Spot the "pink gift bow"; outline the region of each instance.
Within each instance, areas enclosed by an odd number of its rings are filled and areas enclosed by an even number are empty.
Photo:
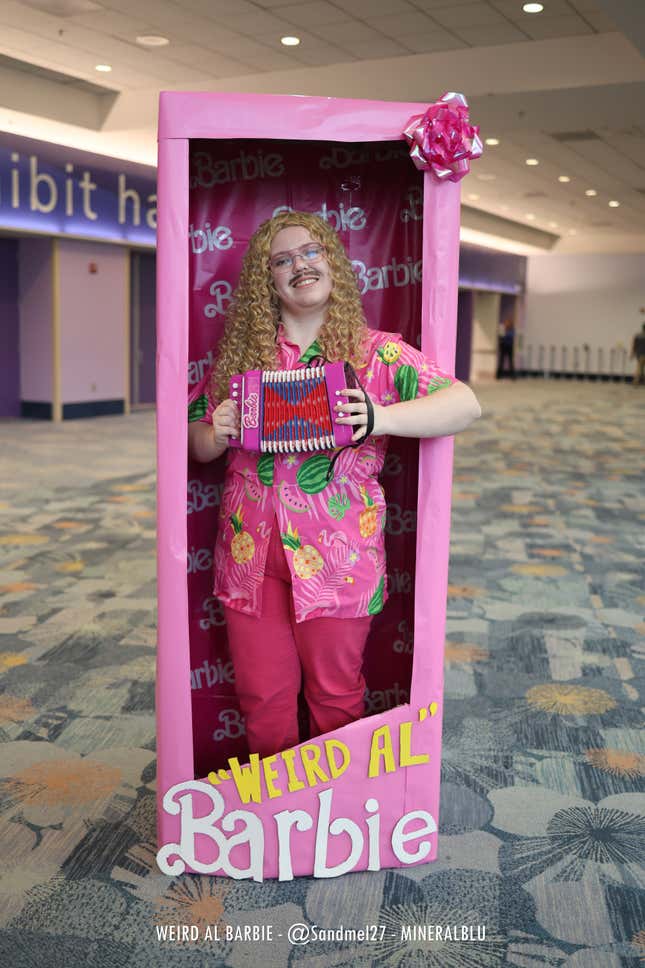
[[[410,154],[415,166],[420,170],[431,170],[439,180],[458,181],[470,171],[470,160],[481,156],[483,148],[479,135],[479,126],[470,124],[468,120],[468,106],[465,98],[461,93],[445,92],[438,101],[429,106],[425,114],[412,117],[403,132],[411,147]]]

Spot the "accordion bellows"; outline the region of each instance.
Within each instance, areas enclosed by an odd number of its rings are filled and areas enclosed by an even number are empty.
[[[263,453],[282,453],[329,450],[349,444],[355,428],[348,424],[337,424],[334,419],[334,404],[340,390],[358,385],[352,366],[341,361],[292,370],[253,370],[231,377],[229,383],[229,395],[239,406],[241,413],[241,435],[239,439],[230,439],[230,446]]]

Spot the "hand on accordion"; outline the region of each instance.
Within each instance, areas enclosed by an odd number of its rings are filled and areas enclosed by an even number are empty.
[[[347,396],[347,400],[337,402],[335,406],[336,413],[335,420],[339,423],[349,424],[357,428],[351,438],[354,443],[365,436],[368,422],[368,410],[364,390],[357,388],[347,388],[338,392],[340,396]],[[375,415],[380,408],[373,404]],[[378,433],[375,421],[375,429],[371,432]]]
[[[231,399],[226,399],[213,411],[212,420],[217,445],[222,445],[228,446],[229,438],[239,438],[240,434],[241,417],[238,405]]]

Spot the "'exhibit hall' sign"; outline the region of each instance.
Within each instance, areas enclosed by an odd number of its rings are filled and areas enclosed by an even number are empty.
[[[150,246],[155,245],[157,212],[156,173],[154,168],[0,132],[0,229],[88,238]]]

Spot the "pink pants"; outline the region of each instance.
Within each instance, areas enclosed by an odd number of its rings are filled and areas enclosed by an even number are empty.
[[[320,735],[360,718],[364,712],[365,681],[361,671],[364,647],[371,622],[370,616],[350,619],[316,618],[296,624],[291,589],[291,576],[280,537],[278,522],[274,521],[264,576],[262,612],[260,617],[250,616],[230,608],[225,608],[230,655],[235,669],[237,695],[245,720],[249,751],[267,756],[298,744],[298,693],[304,675],[304,693],[309,710],[311,736]]]

